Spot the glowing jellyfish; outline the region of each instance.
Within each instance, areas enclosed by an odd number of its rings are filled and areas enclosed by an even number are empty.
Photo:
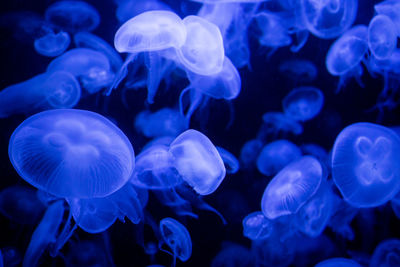
[[[168,136],[175,137],[184,131],[188,128],[188,124],[185,118],[179,111],[169,108],[164,108],[152,113],[146,110],[141,112],[136,116],[135,123],[135,128],[145,136],[151,138],[155,138],[159,137]]]
[[[345,267],[361,267],[361,265],[355,261],[350,259],[342,258],[332,258],[328,259],[318,263],[315,267],[334,267],[338,266]]]
[[[349,28],[353,23],[357,14],[358,0],[301,0],[301,10],[305,25],[310,32],[319,38],[328,39],[334,38],[339,36]]]
[[[179,222],[172,218],[166,217],[168,218],[163,218],[160,222],[159,226],[163,241],[171,248],[174,259],[174,267],[175,265],[176,258],[180,259],[183,262],[187,261],[190,257],[192,252],[192,243],[190,235],[186,227]]]
[[[30,79],[3,89],[0,93],[0,118],[8,117],[15,114],[24,113],[28,114],[35,111],[54,108],[71,108],[75,106],[80,99],[81,93],[81,88],[78,82],[72,74],[64,71],[57,71],[40,74]]]
[[[217,26],[198,16],[189,15],[183,19],[183,23],[186,29],[187,33],[186,39],[183,45],[177,50],[177,54],[180,61],[187,69],[194,73],[207,76],[216,74],[223,69],[225,55],[222,36],[220,31]]]
[[[67,52],[51,61],[47,68],[47,72],[52,72],[61,70],[69,72],[79,79],[83,87],[90,93],[95,93],[111,83],[114,77],[114,73],[112,73],[109,60],[103,53],[87,48],[76,48],[68,51]]]
[[[292,60],[287,60],[282,62],[279,66],[279,71],[285,78],[292,79],[295,83],[310,82],[314,81],[316,79],[318,72],[317,68],[314,63],[308,60],[304,59],[290,59]]]
[[[69,32],[74,33],[81,31],[91,31],[95,29],[99,25],[100,21],[100,17],[98,11],[94,7],[87,3],[82,1],[60,1],[51,5],[46,9],[45,14],[45,19],[50,23],[64,30]]]
[[[251,168],[255,166],[259,154],[263,147],[263,143],[259,140],[257,139],[253,139],[248,141],[244,144],[243,145],[241,149],[239,158],[241,165],[245,168]]]
[[[264,146],[264,147],[259,154],[257,161],[257,167],[260,172],[265,175],[270,176],[274,175],[287,165],[292,162],[299,159],[301,156],[301,152],[298,146],[287,140],[277,140]]]
[[[317,192],[323,178],[322,167],[318,160],[311,156],[303,156],[298,160],[291,163],[279,172],[270,182],[265,189],[261,202],[261,207],[264,214],[267,218],[272,219],[285,215],[293,214],[297,213],[302,206]]]
[[[217,150],[210,140],[203,134],[195,130],[189,129],[177,137],[171,144],[169,150],[173,157],[174,166],[182,177],[195,191],[201,195],[207,195],[213,193],[218,187],[224,179],[226,172],[223,162]]]
[[[374,6],[375,11],[379,14],[385,15],[389,17],[393,22],[395,24],[395,28],[397,32],[397,36],[399,36],[400,37],[400,9],[400,3],[396,0],[387,0],[379,3]]]
[[[262,116],[263,122],[263,126],[259,135],[266,135],[271,134],[274,136],[284,133],[291,133],[295,135],[299,135],[303,132],[303,128],[301,124],[293,119],[288,117],[284,114],[280,112],[267,112]]]
[[[390,266],[399,266],[400,264],[400,240],[398,239],[389,239],[382,241],[375,249],[372,256],[372,257],[370,261],[370,266],[379,266],[383,267]]]
[[[313,87],[306,86],[293,89],[290,93],[286,95],[282,101],[283,111],[287,116],[292,118],[297,121],[306,121],[311,119],[318,115],[322,108],[324,101],[324,96],[320,89]]]
[[[343,129],[337,137],[332,150],[332,174],[333,180],[347,202],[356,207],[373,207],[381,205],[393,198],[400,188],[400,165],[397,163],[400,159],[400,139],[398,135],[388,128],[376,124],[368,123],[355,123]]]
[[[39,38],[34,41],[34,47],[36,51],[40,54],[44,56],[53,57],[58,56],[65,52],[65,51],[68,47],[70,45],[70,41],[71,41],[68,33],[66,32],[61,31],[56,34],[54,32],[50,32],[47,34]]]
[[[237,158],[230,152],[222,147],[216,146],[217,149],[224,163],[226,170],[227,173],[230,174],[235,174],[239,169],[239,162]]]
[[[381,59],[389,58],[397,46],[397,36],[396,27],[390,18],[384,15],[376,15],[370,22],[368,29],[368,42],[369,48],[371,52],[376,58]]]
[[[42,112],[30,117],[18,126],[11,137],[9,144],[9,156],[12,164],[22,178],[34,186],[40,189],[60,197],[90,198],[107,196],[121,188],[130,178],[134,165],[134,152],[131,144],[123,132],[104,117],[96,113],[82,110],[61,109]]]
[[[269,237],[271,234],[274,228],[273,227],[273,222],[264,216],[264,215],[261,211],[257,211],[249,214],[244,218],[242,222],[243,230],[243,235],[248,238],[252,240],[261,240]]]

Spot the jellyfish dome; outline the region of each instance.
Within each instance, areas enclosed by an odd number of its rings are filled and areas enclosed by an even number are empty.
[[[131,144],[123,132],[103,116],[93,112],[82,110],[60,109],[41,112],[30,117],[20,124],[11,136],[9,144],[9,156],[12,164],[20,176],[29,183],[41,190],[60,197],[90,198],[107,196],[119,189],[127,182],[131,175],[134,165],[134,152]]]
[[[68,47],[70,44],[70,37],[68,33],[66,32],[60,31],[60,32],[56,34],[52,32],[49,33],[44,36],[39,38],[34,41],[34,47],[36,51],[40,54],[44,56],[53,57],[58,56],[65,52],[65,51]]]
[[[218,187],[224,179],[226,172],[224,164],[216,148],[208,138],[203,134],[193,129],[189,129],[180,135],[171,143],[169,151],[173,155],[174,165],[182,177],[195,191],[201,195],[207,195],[213,193]]]
[[[347,202],[356,207],[373,207],[381,205],[393,198],[400,188],[400,166],[398,163],[400,159],[400,138],[396,133],[386,127],[371,123],[355,123],[343,129],[337,137],[332,150],[332,174],[333,180]]]
[[[261,207],[265,216],[270,219],[274,219],[284,215],[295,214],[317,191],[323,178],[323,171],[320,162],[312,156],[303,156],[298,160],[291,163],[279,172],[270,182],[265,189],[261,202]]]
[[[282,104],[284,112],[287,116],[292,118],[297,121],[306,121],[311,119],[315,117],[321,111],[324,101],[324,97],[320,89],[313,87],[306,86],[308,87],[299,87],[294,89],[283,99]]]
[[[248,238],[252,240],[261,240],[269,237],[274,229],[273,226],[273,221],[272,221],[265,217],[263,213],[261,211],[257,211],[249,214],[244,218],[242,222],[243,230],[243,235]]]
[[[374,6],[375,11],[379,14],[385,15],[389,17],[393,22],[396,26],[395,27],[397,34],[400,38],[400,2],[396,0],[385,0],[387,1],[382,1]]]
[[[344,267],[361,267],[361,265],[355,261],[350,259],[342,258],[331,258],[321,262],[314,266],[317,267],[335,267],[339,266]]]
[[[370,261],[370,265],[371,267],[375,266],[382,267],[396,266],[400,266],[400,240],[398,239],[388,239],[383,241],[375,248],[375,249],[372,256]]]
[[[376,58],[381,59],[389,58],[397,46],[397,36],[396,27],[390,18],[384,15],[376,15],[371,21],[368,28],[368,42],[369,48],[371,52]]]
[[[114,45],[117,51],[121,53],[124,52],[135,53],[147,51],[155,51],[170,48],[180,48],[185,42],[187,34],[186,29],[180,17],[171,11],[159,10],[154,10],[141,13],[124,23],[117,31],[114,38]]]

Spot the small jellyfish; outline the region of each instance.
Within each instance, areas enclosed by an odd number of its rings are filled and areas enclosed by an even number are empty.
[[[224,163],[226,170],[227,173],[230,174],[236,174],[239,169],[239,161],[232,153],[221,147],[217,146],[216,147]]]
[[[273,176],[290,163],[297,160],[301,157],[301,152],[298,146],[287,140],[281,139],[283,140],[277,140],[266,145],[263,148],[259,154],[257,161],[257,167],[259,171],[263,174],[267,176]]]
[[[290,133],[295,135],[299,135],[303,132],[303,128],[301,124],[291,118],[280,112],[267,112],[262,116],[263,121],[263,125],[259,133],[258,133],[263,140],[266,135],[272,135],[276,138],[279,134]]]
[[[289,60],[286,60],[279,64],[279,71],[284,77],[292,80],[296,83],[312,82],[316,79],[318,72],[317,68],[314,63],[308,60],[304,59],[293,59]]]
[[[225,177],[226,171],[222,160],[217,150],[210,140],[203,134],[193,129],[189,129],[177,137],[171,144],[169,150],[173,157],[174,166],[185,181],[200,195],[207,195],[213,193],[219,186]]]
[[[247,169],[255,167],[258,156],[261,151],[263,147],[263,142],[257,139],[252,139],[243,144],[243,145],[241,149],[239,158],[241,166]]]
[[[338,37],[352,25],[356,18],[358,5],[358,0],[301,0],[301,11],[305,25],[310,32],[319,38],[330,39]]]
[[[100,16],[98,12],[94,7],[87,3],[83,1],[58,1],[48,7],[45,12],[45,17],[46,21],[66,31],[71,33],[75,33],[81,31],[91,31],[95,29],[99,25],[100,21]]]
[[[371,123],[355,123],[343,129],[337,137],[332,150],[332,174],[333,180],[347,202],[356,207],[375,207],[383,204],[393,198],[400,188],[400,165],[397,163],[400,159],[400,137],[394,132],[386,127]]]
[[[315,267],[335,267],[339,266],[344,267],[361,267],[361,265],[357,262],[353,260],[344,258],[332,258],[328,259],[318,263]]]
[[[375,249],[372,255],[370,262],[370,267],[381,267],[400,266],[400,239],[396,239],[392,238],[394,239],[388,239],[381,242]]]
[[[223,68],[225,55],[223,41],[219,28],[214,24],[198,16],[191,15],[183,18],[183,23],[186,29],[187,35],[184,43],[177,51],[178,58],[181,64],[190,71],[204,76],[218,74]]]
[[[265,189],[261,202],[261,207],[264,214],[267,218],[272,219],[285,215],[293,214],[297,213],[302,206],[317,192],[323,178],[323,174],[321,165],[318,160],[311,156],[303,156],[298,160],[291,163],[279,172],[270,182]]]
[[[290,93],[286,95],[282,101],[283,111],[287,116],[292,118],[297,121],[306,121],[311,119],[318,115],[322,108],[324,101],[324,96],[319,88],[312,87],[308,86],[304,86],[293,89]]]
[[[252,240],[261,240],[269,237],[274,229],[273,222],[273,221],[265,217],[263,213],[261,211],[257,211],[249,214],[244,218],[242,222],[243,230],[243,235],[248,238]]]
[[[376,15],[370,22],[368,29],[368,45],[370,50],[374,57],[380,59],[384,59],[389,58],[397,46],[397,34],[396,30],[395,25],[390,18],[384,15]]]
[[[34,47],[37,52],[41,55],[49,57],[55,57],[60,55],[65,52],[65,50],[69,47],[70,43],[70,37],[68,33],[66,32],[61,31],[57,33],[51,32],[39,38],[35,39],[34,43]]]
[[[392,21],[395,25],[396,33],[397,31],[397,36],[400,37],[400,3],[396,0],[387,0],[379,3],[374,6],[374,8],[377,14],[384,15],[388,16]]]
[[[107,119],[96,113],[83,110],[61,109],[42,112],[30,117],[19,125],[10,138],[9,147],[9,156],[12,164],[22,178],[34,186],[51,194],[61,197],[90,198],[107,196],[121,188],[130,178],[134,165],[134,152],[130,142],[123,132]]]
[[[12,85],[0,91],[0,118],[22,113],[28,114],[37,111],[54,108],[71,108],[75,106],[80,99],[81,93],[81,88],[79,83],[71,73],[64,71],[54,71],[37,75],[30,79],[17,84]]]
[[[173,266],[175,266],[176,258],[180,259],[183,262],[187,261],[191,257],[192,251],[192,243],[190,235],[186,227],[179,222],[172,218],[166,217],[168,218],[163,218],[160,222],[159,226],[162,237],[164,242],[169,246],[172,251],[172,254],[174,258],[173,262]]]

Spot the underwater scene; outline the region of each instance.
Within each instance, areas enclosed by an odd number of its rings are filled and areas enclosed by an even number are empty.
[[[66,266],[213,267],[337,267],[400,267],[400,0],[58,0],[2,0],[0,9],[0,267]]]

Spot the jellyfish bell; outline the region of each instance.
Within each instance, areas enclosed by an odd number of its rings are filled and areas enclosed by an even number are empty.
[[[337,266],[348,267],[361,267],[361,265],[357,262],[351,259],[343,258],[332,258],[328,259],[318,263],[315,267],[333,267]]]
[[[354,123],[341,131],[337,137],[332,150],[332,176],[334,182],[347,202],[356,207],[375,207],[383,204],[393,198],[400,188],[400,165],[397,163],[400,159],[400,138],[395,132],[390,129],[380,125],[371,123]]]
[[[131,144],[123,132],[103,116],[93,112],[82,110],[61,109],[42,112],[30,117],[20,124],[11,136],[9,144],[9,155],[11,162],[18,173],[22,178],[37,188],[59,197],[93,198],[107,196],[121,188],[130,178],[134,165],[134,152]]]
[[[57,33],[51,32],[39,38],[35,39],[34,43],[34,47],[37,52],[41,55],[49,57],[55,57],[60,55],[65,52],[65,50],[69,47],[70,43],[70,37],[68,33],[66,32],[61,31]]]
[[[384,15],[376,15],[370,22],[368,28],[368,43],[369,49],[373,55],[375,57],[379,59],[384,59],[390,57],[397,46],[397,36],[396,27],[390,18]]]
[[[393,239],[387,239],[383,241],[381,241],[375,249],[372,255],[370,262],[370,266],[398,266],[400,263],[400,251],[399,253],[400,240],[396,238],[391,238]]]
[[[399,9],[400,7],[400,3],[396,0],[385,0],[387,1],[382,1],[374,6],[374,8],[377,14],[384,15],[388,16],[392,21],[395,25],[396,33],[397,31],[397,36],[400,37],[400,27],[399,29],[400,23],[400,13]]]
[[[242,222],[243,228],[243,235],[248,238],[252,240],[261,240],[267,238],[271,235],[273,230],[274,230],[273,221],[268,219],[264,215],[261,211],[257,211],[249,214],[244,218]]]

